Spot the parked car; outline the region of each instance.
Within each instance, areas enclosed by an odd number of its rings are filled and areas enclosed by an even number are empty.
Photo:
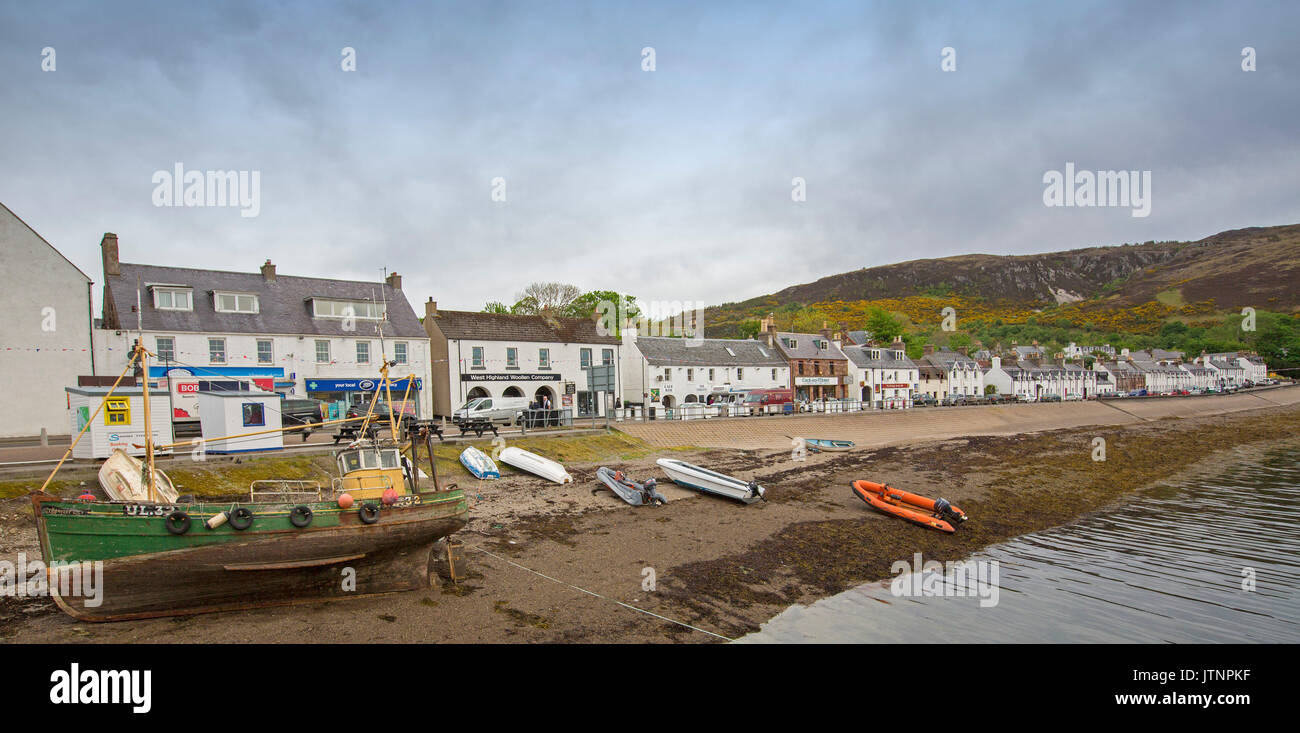
[[[1082,401],[1083,399],[1082,395],[1078,393],[1070,393],[1065,396],[1065,401]]]
[[[453,412],[452,419],[453,423],[460,425],[469,423],[488,422],[510,424],[518,424],[524,410],[529,408],[529,399],[522,397],[479,397],[471,399]]]
[[[1144,397],[1148,395],[1147,389],[1134,389],[1136,390],[1131,390],[1128,394],[1129,397]]]
[[[931,407],[936,406],[940,403],[935,396],[927,394],[922,394],[914,397],[913,403],[915,407]]]
[[[1062,400],[1061,396],[1054,394],[1048,394],[1044,395],[1041,395],[1039,399],[1040,402],[1061,402]]]
[[[328,403],[313,398],[301,397],[282,397],[280,405],[281,422],[283,426],[302,425],[320,422],[328,418]],[[303,430],[304,436],[310,433],[310,430]]]

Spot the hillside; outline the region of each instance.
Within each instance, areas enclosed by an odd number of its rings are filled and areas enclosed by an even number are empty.
[[[1035,255],[1007,256],[978,254],[904,262],[834,275],[738,303],[728,303],[706,309],[707,336],[738,337],[756,319],[773,311],[781,328],[816,328],[822,320],[860,328],[858,321],[873,306],[897,313],[913,324],[938,323],[940,309],[951,304],[966,316],[1011,323],[1045,319],[1088,329],[1141,333],[1155,331],[1172,319],[1207,326],[1247,307],[1283,313],[1300,313],[1300,225],[1231,230],[1193,242],[1154,242],[1096,247]]]

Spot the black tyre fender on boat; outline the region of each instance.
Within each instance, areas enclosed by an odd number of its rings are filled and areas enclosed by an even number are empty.
[[[232,529],[239,531],[246,530],[252,526],[254,519],[254,515],[252,511],[246,507],[240,506],[229,512],[229,518],[228,522]]]
[[[192,525],[192,521],[188,514],[183,511],[176,510],[169,514],[165,519],[165,526],[168,532],[174,535],[183,535],[187,533]]]
[[[373,524],[378,521],[380,514],[380,510],[379,506],[371,502],[366,502],[359,508],[358,513],[361,522],[365,524]]]
[[[289,512],[289,521],[295,527],[300,528],[304,528],[310,525],[313,519],[313,513],[310,507],[303,505],[297,505]]]

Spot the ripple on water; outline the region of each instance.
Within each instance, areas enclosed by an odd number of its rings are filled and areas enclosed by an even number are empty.
[[[1164,487],[1122,507],[1065,526],[1027,535],[990,547],[971,558],[999,562],[998,604],[984,609],[975,597],[896,598],[886,583],[870,583],[813,604],[788,608],[741,642],[935,642],[1300,642],[1300,584],[1295,581],[1300,555],[1300,450],[1291,449],[1244,461],[1215,474],[1189,479],[1181,487]],[[1254,569],[1255,591],[1243,591],[1243,568]]]

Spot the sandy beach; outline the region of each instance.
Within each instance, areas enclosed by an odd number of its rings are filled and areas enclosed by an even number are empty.
[[[1294,440],[1300,428],[1299,388],[1205,400],[1132,401],[1118,409],[1094,403],[919,411],[893,416],[845,415],[678,424],[629,427],[626,432],[650,448],[618,465],[632,476],[659,475],[655,445],[700,445],[671,454],[764,484],[768,500],[748,506],[691,492],[661,481],[666,506],[632,508],[605,491],[594,491],[596,462],[568,463],[576,483],[562,487],[523,474],[483,483],[463,473],[454,478],[471,497],[471,523],[461,532],[471,577],[457,586],[436,575],[429,590],[329,603],[106,624],[77,623],[44,599],[0,598],[0,638],[8,642],[645,642],[708,643],[739,637],[793,603],[806,603],[888,575],[891,563],[920,552],[928,559],[951,561],[997,541],[1066,522],[1131,496],[1141,489],[1223,459],[1224,452],[1249,451]],[[854,478],[868,478],[958,503],[972,518],[954,535],[941,534],[879,515],[851,494],[847,484]],[[28,502],[19,497],[0,502],[0,557],[39,556]],[[793,460],[785,436],[795,426],[860,441],[858,451]],[[1105,440],[1106,461],[1094,460],[1095,438]]]

